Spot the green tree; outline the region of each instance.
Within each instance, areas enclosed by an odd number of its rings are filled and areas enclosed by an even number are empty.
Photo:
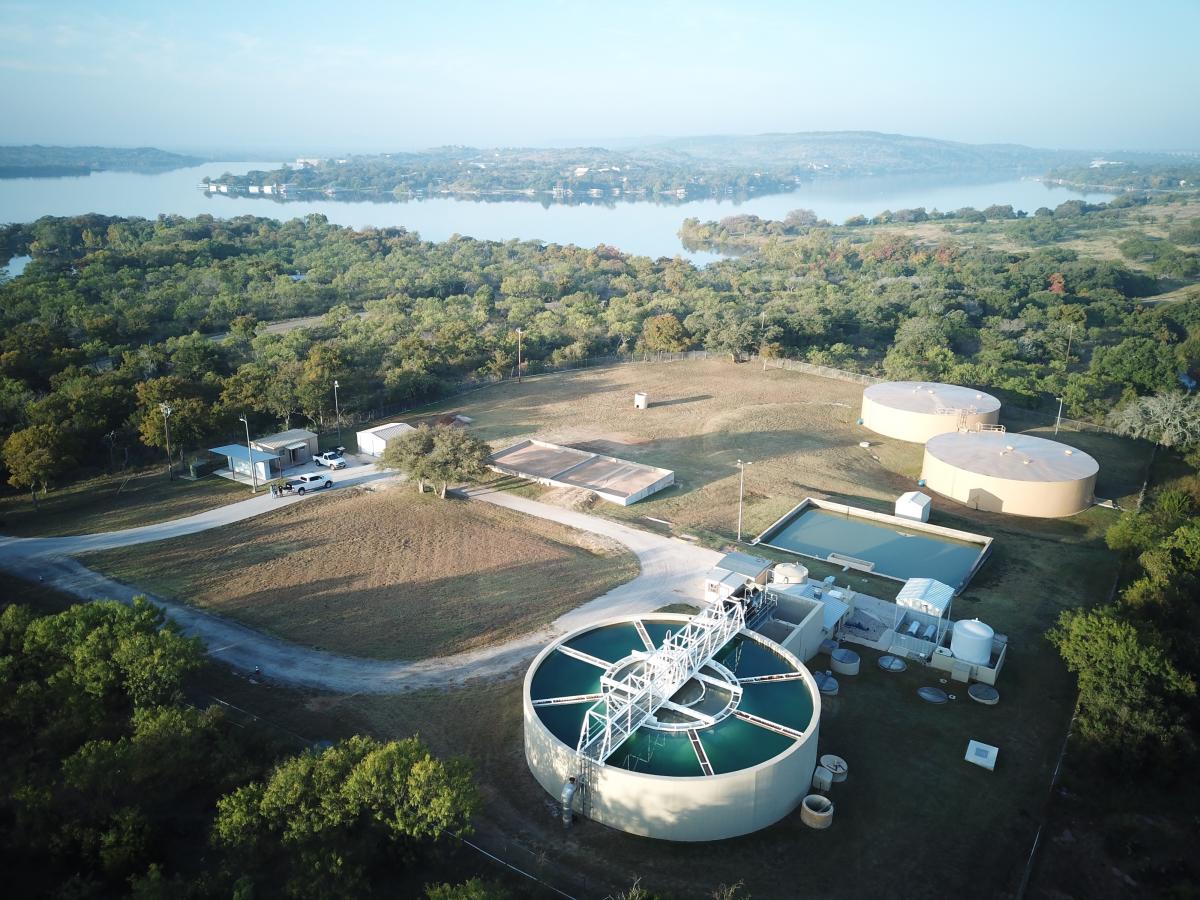
[[[1139,626],[1118,615],[1110,606],[1092,610],[1069,610],[1062,613],[1056,626],[1046,635],[1078,678],[1079,697],[1077,711],[1078,730],[1082,738],[1110,754],[1110,759],[1141,760],[1160,754],[1169,757],[1191,746],[1187,710],[1196,696],[1196,680],[1176,667],[1165,652],[1165,640],[1148,625]]]
[[[29,488],[35,507],[37,503],[36,489],[40,486],[44,496],[52,481],[75,465],[69,437],[62,428],[51,424],[38,424],[13,432],[5,441],[1,453],[9,475],[9,484],[19,489]]]
[[[434,429],[427,425],[423,424],[417,428],[387,442],[383,453],[376,464],[377,468],[398,470],[406,475],[417,484],[419,494],[424,492],[426,482],[436,477],[430,458],[434,448]]]
[[[691,343],[679,319],[673,314],[665,313],[647,318],[643,323],[641,340],[645,349],[651,352],[680,352],[688,349]]]
[[[466,834],[480,801],[468,766],[460,761],[443,762],[433,757],[417,738],[381,743],[366,737],[352,737],[320,753],[307,753],[279,764],[265,782],[254,782],[235,791],[220,800],[213,832],[214,843],[231,851],[263,886],[281,878],[285,893],[295,897],[341,897],[365,892],[368,868],[382,855],[401,861],[396,851],[447,834]]]
[[[440,497],[444,499],[449,484],[465,481],[473,481],[487,471],[487,462],[491,453],[490,446],[464,429],[451,426],[436,426],[434,430],[432,450],[428,456],[432,478],[441,482]]]

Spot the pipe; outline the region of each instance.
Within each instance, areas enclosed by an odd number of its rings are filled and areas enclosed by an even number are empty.
[[[573,805],[574,799],[579,787],[576,776],[572,775],[563,786],[561,794],[561,803],[563,824],[568,827],[572,824],[573,816]]]

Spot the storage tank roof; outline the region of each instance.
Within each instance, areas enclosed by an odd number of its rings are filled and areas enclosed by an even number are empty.
[[[910,412],[932,415],[942,410],[972,410],[979,413],[990,413],[1000,409],[1001,403],[996,397],[981,391],[949,384],[903,381],[881,383],[867,387],[864,391],[864,396],[884,406]]]
[[[1096,475],[1099,467],[1094,458],[1082,451],[1058,442],[1028,435],[999,432],[951,432],[931,438],[926,445],[926,452],[935,458],[956,468],[987,476],[1016,481],[1045,482],[1076,481]]]

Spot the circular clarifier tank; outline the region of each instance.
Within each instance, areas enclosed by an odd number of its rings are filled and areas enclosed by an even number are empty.
[[[820,701],[818,689],[806,666],[783,648],[754,632],[740,631],[601,762],[576,752],[588,710],[603,702],[601,679],[620,679],[690,620],[685,616],[658,614],[608,621],[570,633],[544,649],[531,666],[524,683],[524,723],[526,758],[533,776],[555,798],[569,776],[578,778],[582,787],[575,811],[596,821],[634,834],[679,841],[708,841],[738,836],[769,826],[795,810],[807,792],[816,764]]]

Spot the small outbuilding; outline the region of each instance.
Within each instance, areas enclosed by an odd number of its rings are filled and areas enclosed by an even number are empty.
[[[280,468],[284,470],[309,463],[317,454],[318,437],[315,433],[302,429],[290,429],[290,430],[251,441],[251,445],[254,449],[276,455],[279,459]]]
[[[896,501],[894,511],[896,517],[922,522],[928,522],[930,513],[931,499],[928,495],[915,491],[903,493]]]
[[[234,444],[209,449],[210,453],[226,458],[226,469],[217,469],[216,474],[239,481],[250,483],[255,479],[261,484],[270,481],[279,476],[281,469],[279,455],[256,449],[250,450],[246,446]],[[250,464],[253,463],[253,476]]]
[[[415,430],[412,426],[402,422],[392,422],[375,426],[369,429],[357,432],[357,442],[359,452],[377,458],[382,456],[388,442],[393,439]]]
[[[942,640],[949,625],[949,614],[955,590],[950,586],[931,578],[909,578],[896,596],[893,629],[895,635],[890,653],[899,656],[913,656],[929,659]]]

